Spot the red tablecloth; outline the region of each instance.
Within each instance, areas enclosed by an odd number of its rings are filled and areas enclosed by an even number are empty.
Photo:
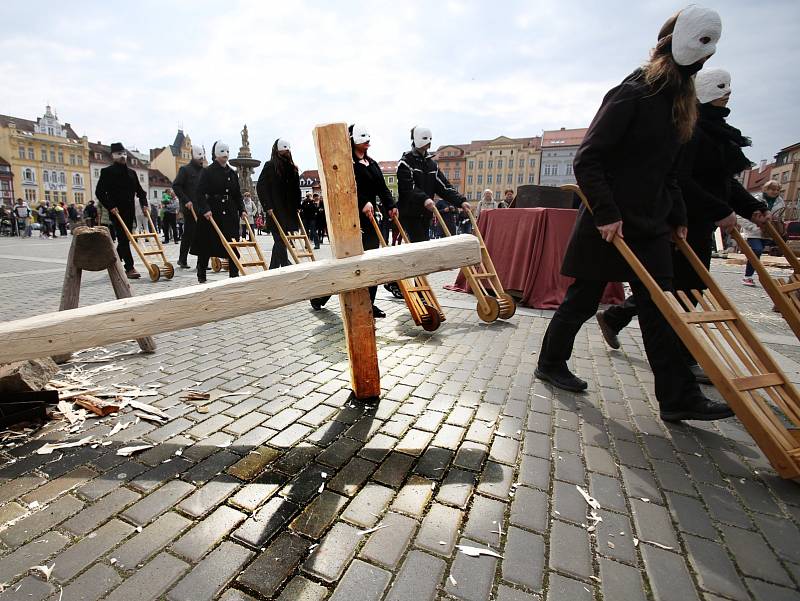
[[[574,279],[560,275],[562,261],[577,214],[574,209],[528,208],[487,210],[480,214],[478,224],[502,284],[507,291],[520,292],[522,305],[543,309],[556,309],[562,302],[567,289]],[[625,296],[621,283],[609,283],[601,302],[609,304],[620,304]],[[455,285],[447,288],[465,292],[470,292],[463,274],[459,273]]]

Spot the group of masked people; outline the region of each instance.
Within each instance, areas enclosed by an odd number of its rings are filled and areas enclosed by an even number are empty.
[[[612,243],[615,236],[623,239],[662,289],[678,291],[703,290],[705,286],[685,258],[672,244],[673,235],[686,240],[707,269],[710,265],[713,231],[717,226],[726,232],[737,226],[737,215],[758,227],[772,218],[767,204],[749,194],[733,176],[751,166],[743,151],[751,142],[728,122],[731,75],[722,69],[702,70],[705,63],[714,53],[722,32],[721,18],[715,11],[692,5],[671,17],[662,27],[649,61],[607,93],[574,159],[574,174],[592,209],[581,208],[562,266],[562,274],[575,278],[544,334],[536,372],[537,377],[567,391],[585,391],[588,383],[570,371],[567,362],[572,354],[575,338],[584,323],[596,315],[603,337],[612,348],[619,348],[618,333],[638,314],[646,354],[654,375],[655,392],[663,421],[714,420],[734,415],[725,403],[706,398],[697,383],[709,380],[656,307],[643,283],[639,281]],[[628,281],[633,294],[622,304],[597,312],[607,282]]]

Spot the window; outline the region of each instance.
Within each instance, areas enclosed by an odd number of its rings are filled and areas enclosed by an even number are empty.
[[[70,154],[70,164],[72,165],[76,165],[76,158],[74,154]]]
[[[498,185],[502,184],[502,174],[498,173],[495,180]]]
[[[83,204],[84,200],[84,194],[81,192],[75,192],[74,195],[75,203],[78,204]]]
[[[497,167],[498,169],[502,169],[503,167],[503,161],[502,159],[498,159],[497,163]]]
[[[28,168],[26,168],[23,172],[23,178],[25,181],[30,183],[35,182],[35,173],[32,169]]]
[[[551,168],[550,164],[546,164],[543,168],[543,175],[548,176],[551,174]]]
[[[55,163],[56,159],[55,151],[56,150],[52,149],[50,151],[50,162]]]
[[[54,171],[52,171],[51,174],[51,182],[55,184],[58,182],[58,174]]]
[[[529,164],[531,168],[534,168],[536,164],[536,162],[535,158],[531,158]]]
[[[488,160],[487,167],[489,169],[493,169],[493,160],[489,159],[491,160]]]
[[[35,160],[35,156],[34,149],[33,147],[29,147],[27,152],[27,156],[28,160]]]
[[[467,178],[467,183],[468,185],[472,185],[473,183],[473,177],[472,175],[468,175]]]
[[[513,176],[510,172],[507,176],[507,185],[512,185],[513,183]]]
[[[59,175],[59,181],[62,185],[65,184],[66,184],[66,179],[65,174],[64,172],[60,172]]]
[[[101,153],[97,152],[94,153],[94,158],[101,161],[102,157]]]
[[[389,176],[388,181],[389,184],[394,184],[395,182],[395,176]]]
[[[153,198],[156,199],[158,198],[158,195],[156,190],[154,188],[153,193]]]
[[[19,146],[18,151],[20,160],[21,159],[25,159],[25,149],[23,146]]]
[[[523,179],[524,177],[522,173],[521,173],[519,174],[518,175],[517,182],[518,184],[522,184],[524,180]]]
[[[41,151],[41,160],[44,162],[48,161],[47,160],[47,150],[44,148],[42,148]]]
[[[478,175],[477,178],[477,183],[478,185],[482,185],[483,183],[483,177],[482,175]]]
[[[58,162],[60,163],[64,163],[64,156],[63,151],[59,150],[58,153]]]
[[[565,174],[568,175],[572,175],[573,173],[573,168],[571,164],[567,164],[565,170]]]
[[[449,169],[445,169],[443,172],[446,179],[449,179],[450,175]]]
[[[531,184],[533,184],[535,180],[535,178],[534,174],[530,174],[528,179],[528,183]]]
[[[479,160],[478,163],[478,170],[483,170],[484,166],[483,160]]]
[[[460,180],[461,178],[461,170],[460,168],[456,168],[455,170],[455,174],[454,176],[456,180]]]
[[[45,194],[45,200],[48,202],[50,202],[51,198],[51,192],[48,190],[46,190],[44,194]]]
[[[491,155],[492,157],[493,151],[490,150],[489,153],[490,157]]]
[[[493,176],[492,174],[488,174],[487,177],[487,184],[492,184],[493,182]]]
[[[93,170],[93,174],[95,178],[99,178],[100,174],[100,172],[99,168],[94,168]],[[142,179],[142,177],[140,174],[140,179]]]
[[[26,189],[25,192],[25,198],[28,203],[36,202],[36,190],[34,189]]]
[[[67,200],[67,193],[65,192],[61,192],[61,199],[64,204],[66,204]],[[56,194],[55,192],[54,194]]]
[[[468,169],[470,170],[474,170],[474,160],[470,160],[468,163]]]
[[[47,127],[47,131],[48,135],[52,136],[54,135],[54,131],[53,127]]]
[[[80,174],[76,172],[73,176],[73,186],[76,187],[82,187],[83,185],[83,180]]]
[[[44,170],[43,173],[43,180],[45,183],[49,183],[49,174],[47,170]]]
[[[509,169],[513,169],[514,165],[514,159],[512,158],[510,158],[508,162],[508,165]]]
[[[77,160],[78,165],[81,166],[83,165],[83,160],[81,155],[78,155]]]
[[[141,172],[139,175],[139,177],[140,183],[144,183],[144,176]]]
[[[466,195],[467,200],[472,200],[472,191],[468,191]],[[471,177],[470,175],[469,177]]]

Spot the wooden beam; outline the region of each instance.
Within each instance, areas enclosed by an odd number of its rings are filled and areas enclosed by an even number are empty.
[[[360,256],[342,259],[316,261],[236,278],[129,298],[7,322],[0,323],[0,363],[59,354],[201,325],[287,305],[308,299],[477,263],[480,259],[480,248],[476,238],[470,234],[456,237],[368,251]]]
[[[329,237],[333,254],[336,259],[358,256],[364,252],[363,248],[355,181],[352,163],[352,151],[346,123],[316,126],[313,133],[317,154],[319,171]],[[380,377],[372,305],[367,288],[340,293],[340,302],[351,373],[351,387],[356,398],[365,399],[380,396]]]

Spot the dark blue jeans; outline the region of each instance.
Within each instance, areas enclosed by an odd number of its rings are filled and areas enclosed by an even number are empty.
[[[764,249],[764,244],[765,240],[760,238],[748,238],[747,240],[748,244],[759,259],[762,254]],[[751,277],[754,273],[754,266],[748,261],[746,265],[745,273],[745,277]]]

